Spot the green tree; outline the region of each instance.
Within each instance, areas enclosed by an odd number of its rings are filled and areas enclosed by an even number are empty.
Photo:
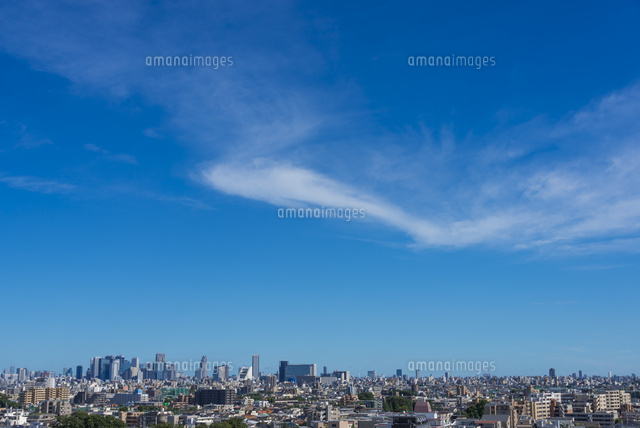
[[[10,400],[9,396],[5,394],[0,394],[0,407],[5,408],[17,408],[21,407],[20,404],[14,401]]]
[[[374,400],[374,394],[371,392],[360,392],[358,395],[359,400]]]
[[[247,428],[247,425],[243,423],[243,419],[238,417],[234,417],[227,420],[227,421],[215,423],[210,427],[214,428]]]
[[[67,416],[57,416],[56,428],[125,428],[126,426],[125,422],[112,416],[90,415],[83,411],[79,411]]]
[[[398,412],[406,411],[410,412],[413,411],[414,403],[410,398],[402,396],[396,396],[392,397],[389,397],[385,402],[383,407],[385,411]]]
[[[463,413],[467,417],[473,419],[481,419],[484,414],[484,407],[489,401],[482,399],[477,403],[468,407]]]

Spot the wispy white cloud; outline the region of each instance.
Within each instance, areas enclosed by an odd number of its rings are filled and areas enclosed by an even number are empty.
[[[590,140],[583,140],[590,150],[599,145],[598,156],[564,156],[562,162],[521,164],[513,167],[513,156],[491,160],[492,168],[487,168],[485,155],[468,161],[464,167],[472,173],[472,180],[458,180],[453,187],[443,186],[435,200],[423,200],[423,215],[419,209],[403,207],[402,199],[389,195],[385,197],[327,176],[313,169],[282,162],[262,160],[244,163],[220,163],[203,167],[202,176],[207,184],[222,192],[279,205],[303,204],[365,208],[372,218],[406,233],[413,238],[418,246],[443,246],[458,247],[479,244],[499,245],[520,249],[552,249],[565,251],[638,250],[635,238],[640,232],[640,152],[632,142],[640,140],[640,133],[629,114],[625,134],[620,134],[620,113],[630,111],[628,103],[634,105],[640,93],[640,86],[634,86],[590,105],[556,124],[548,124],[537,136],[527,135],[527,141],[538,138],[544,141],[552,134],[563,134],[563,144],[588,133]],[[448,164],[460,171],[455,165],[455,154],[441,157],[440,171]],[[616,130],[603,127],[608,113],[616,116]],[[506,138],[499,134],[494,136],[496,142],[480,153],[492,152]],[[426,180],[425,174],[419,172],[410,179]],[[618,134],[619,138],[611,147],[610,133]],[[427,206],[434,203],[446,208],[439,211]],[[511,145],[517,146],[518,141],[509,141]],[[424,194],[433,195],[433,189]]]
[[[75,191],[76,186],[53,180],[30,176],[0,176],[0,182],[4,183],[13,188],[48,194],[53,193],[69,193]]]
[[[143,135],[148,136],[146,137],[157,139],[163,139],[164,137],[160,131],[156,129],[152,128],[148,128],[143,131]]]
[[[573,305],[581,303],[580,301],[551,301],[547,302],[533,302],[533,305]]]
[[[47,145],[51,145],[52,141],[47,138],[41,137],[31,133],[24,133],[21,137],[16,147],[19,147],[27,149],[33,149],[42,146]]]
[[[127,154],[113,154],[109,151],[98,146],[94,144],[89,143],[84,145],[84,148],[89,151],[100,153],[105,159],[137,165],[138,164],[137,160],[134,156]]]

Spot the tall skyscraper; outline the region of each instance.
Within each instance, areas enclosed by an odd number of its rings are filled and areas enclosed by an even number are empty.
[[[278,374],[278,381],[280,382],[284,382],[285,380],[285,376],[286,368],[288,364],[288,361],[280,361],[279,369]]]
[[[166,357],[164,353],[156,353],[156,358],[155,362],[158,363],[166,363]]]
[[[280,361],[279,373],[279,381],[283,382],[295,379],[302,376],[317,376],[317,364],[299,364],[293,365],[288,363],[288,361]]]
[[[402,378],[402,369],[397,369],[396,371],[396,375],[398,378]]]
[[[554,378],[556,377],[556,373],[555,368],[550,368],[549,371],[549,377]]]
[[[207,368],[207,356],[203,356],[196,371],[195,376],[197,379],[204,379],[208,377]]]
[[[112,359],[110,367],[109,378],[107,378],[111,381],[115,381],[120,379],[120,364],[121,360],[119,359]]]
[[[582,370],[579,370],[578,377],[580,379],[582,379],[583,375]]]
[[[100,374],[100,368],[101,364],[100,362],[101,358],[99,357],[98,357],[91,358],[90,363],[91,378],[95,379],[99,378]]]
[[[131,361],[131,367],[138,368],[139,370],[140,366],[140,361],[139,357],[133,357]]]
[[[227,365],[220,365],[215,368],[214,375],[215,380],[218,381],[222,382],[228,380],[229,376],[229,366]]]
[[[254,378],[259,378],[259,355],[252,355],[252,374]]]

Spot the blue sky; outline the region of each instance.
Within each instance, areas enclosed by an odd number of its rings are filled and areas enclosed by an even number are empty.
[[[637,373],[640,347],[633,337],[637,322],[640,234],[640,59],[633,50],[640,43],[638,3],[546,2],[525,5],[506,2],[397,2],[390,4],[327,2],[88,2],[7,1],[0,6],[0,280],[6,331],[0,347],[0,364],[52,370],[83,364],[95,355],[120,354],[148,359],[163,351],[171,361],[201,358],[248,366],[251,354],[260,353],[264,371],[275,372],[280,359],[360,372],[373,369],[389,375],[413,361],[494,361],[497,374],[543,374],[552,366],[562,375],[582,370],[588,374]],[[203,55],[233,57],[232,67],[147,67],[146,56]],[[409,67],[409,56],[494,56],[493,67]],[[281,219],[278,208],[363,208],[365,219]]]

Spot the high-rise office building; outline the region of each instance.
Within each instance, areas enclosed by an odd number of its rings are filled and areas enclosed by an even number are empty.
[[[254,378],[258,378],[259,376],[259,355],[252,355],[252,374]]]
[[[219,365],[221,366],[216,366],[214,370],[214,380],[221,382],[227,381],[229,378],[229,366],[227,365]]]
[[[279,382],[291,381],[303,376],[317,376],[317,364],[298,364],[294,365],[288,364],[288,361],[280,361],[279,374]]]
[[[333,376],[337,377],[339,379],[337,380],[349,382],[350,380],[350,372],[348,371],[337,371],[337,370],[333,372]]]
[[[158,363],[166,363],[166,357],[164,353],[156,353],[156,357],[155,362]]]
[[[578,374],[578,378],[581,379],[582,379],[583,375],[582,370],[579,370]]]
[[[19,368],[18,371],[18,380],[21,382],[26,380],[28,376],[28,372],[26,368]]]
[[[275,388],[277,383],[278,378],[274,375],[267,375],[266,378],[265,383],[267,388]]]
[[[175,363],[165,363],[164,365],[163,363],[164,369],[162,378],[165,380],[175,380],[177,377],[177,364]]]
[[[555,368],[550,368],[549,371],[549,377],[554,378],[556,377],[556,373]]]
[[[402,378],[402,369],[397,369],[396,371],[396,375],[398,378]]]
[[[198,379],[204,379],[208,377],[207,366],[207,357],[206,355],[201,358],[201,361],[198,366],[196,370],[195,377]]]
[[[288,361],[280,361],[278,375],[278,381],[280,382],[284,382],[285,380],[285,376],[286,366],[288,365]]]
[[[368,371],[367,374],[368,377],[373,379],[377,378],[377,372],[374,370],[370,371]]]
[[[111,362],[109,375],[108,379],[111,381],[115,381],[120,379],[120,364],[121,360],[119,359],[113,359]]]
[[[100,357],[95,357],[90,359],[90,366],[89,368],[91,373],[90,377],[94,379],[95,379],[99,378],[100,368]]]

